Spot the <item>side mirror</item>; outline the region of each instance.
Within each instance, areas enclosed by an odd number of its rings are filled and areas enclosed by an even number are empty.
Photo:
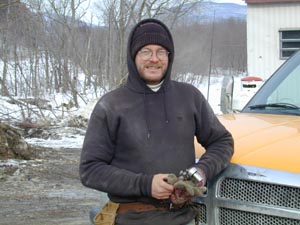
[[[221,112],[224,114],[232,113],[233,112],[232,108],[233,100],[234,79],[232,76],[228,77],[226,76],[223,78],[221,91],[220,106]]]
[[[231,77],[224,77],[222,83],[221,95],[220,102],[220,107],[221,111],[223,114],[227,114],[235,112],[240,112],[252,97],[259,89],[262,85],[263,84],[263,80],[259,77],[247,76],[243,78],[230,76]]]

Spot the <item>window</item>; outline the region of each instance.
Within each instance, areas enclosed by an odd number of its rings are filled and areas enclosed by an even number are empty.
[[[292,55],[293,53],[299,49],[300,49],[300,29],[296,30],[280,30],[280,59],[286,59]]]

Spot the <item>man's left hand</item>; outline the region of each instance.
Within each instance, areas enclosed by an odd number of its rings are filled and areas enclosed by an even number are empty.
[[[168,179],[168,183],[173,185],[174,186],[174,190],[170,197],[171,200],[174,205],[183,205],[188,202],[191,201],[192,197],[197,196],[203,196],[207,189],[205,186],[198,186],[198,184],[194,184],[192,181],[186,180],[181,179],[183,178],[179,178],[174,174],[169,174]]]

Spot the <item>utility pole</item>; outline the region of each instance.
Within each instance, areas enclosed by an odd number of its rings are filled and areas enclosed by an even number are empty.
[[[215,8],[214,10],[213,18],[212,29],[212,35],[211,39],[210,54],[209,67],[208,82],[207,98],[207,102],[209,100],[210,84],[211,75],[212,65],[212,59],[214,39],[215,22]]]

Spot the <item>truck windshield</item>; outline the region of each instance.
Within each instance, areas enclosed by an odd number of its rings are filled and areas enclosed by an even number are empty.
[[[267,81],[246,105],[241,112],[254,113],[281,114],[287,114],[300,115],[300,90],[299,86],[300,80],[300,51],[298,51],[283,64]]]

